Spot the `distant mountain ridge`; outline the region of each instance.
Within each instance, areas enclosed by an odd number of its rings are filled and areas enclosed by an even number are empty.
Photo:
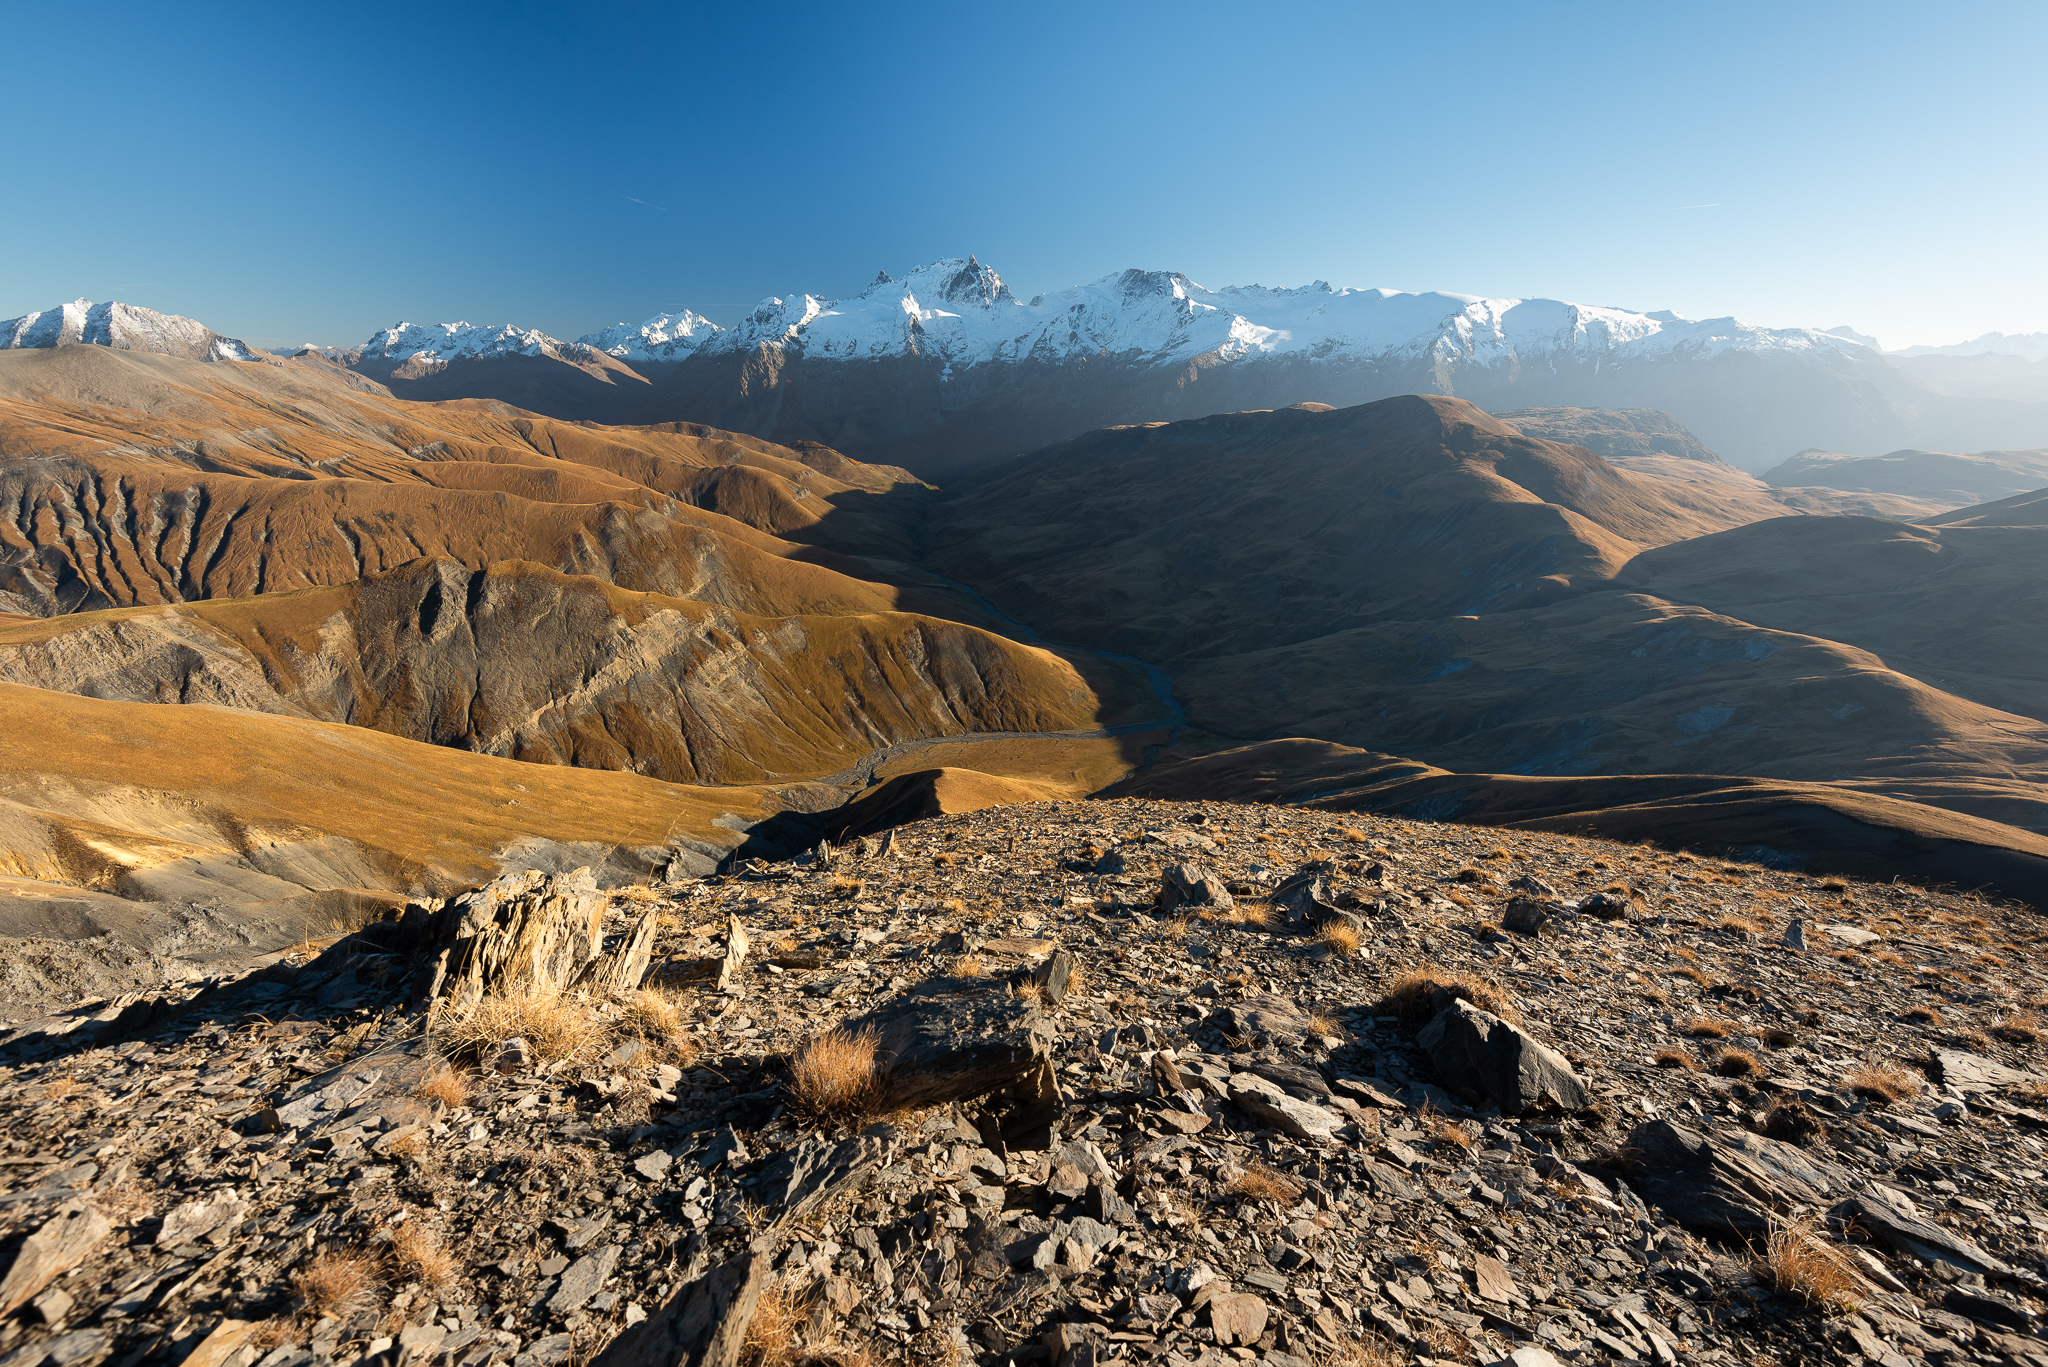
[[[196,320],[115,301],[96,303],[83,299],[0,322],[0,349],[53,347],[65,343],[82,343],[126,350],[151,352],[201,360],[254,360],[255,349],[236,338],[220,335]]]
[[[394,323],[354,350],[315,349],[407,399],[494,399],[556,418],[618,424],[703,423],[784,444],[813,442],[949,484],[980,477],[992,464],[1098,428],[1317,402],[1343,407],[1408,393],[1452,394],[1492,411],[1660,409],[1694,445],[1754,473],[1806,448],[1852,451],[2012,449],[2048,445],[2048,367],[2002,354],[1909,356],[1879,351],[1853,329],[1774,328],[1554,300],[1330,286],[1206,288],[1178,271],[1127,269],[1077,287],[1020,299],[993,268],[971,256],[928,262],[899,279],[885,272],[849,299],[804,292],[769,297],[731,327],[683,307],[567,340],[516,323]],[[0,325],[7,346],[83,341],[205,359],[251,359],[254,349],[187,319],[84,301]]]

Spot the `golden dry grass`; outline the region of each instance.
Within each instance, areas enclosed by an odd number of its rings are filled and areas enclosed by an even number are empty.
[[[1344,1033],[1343,1026],[1335,1017],[1323,1012],[1312,1012],[1307,1018],[1310,1033],[1326,1036],[1342,1037]]]
[[[1682,1032],[1691,1037],[1719,1039],[1726,1038],[1730,1032],[1730,1027],[1725,1023],[1708,1017],[1692,1016],[1679,1019],[1678,1025]]]
[[[1340,838],[1350,843],[1363,844],[1369,842],[1369,837],[1364,831],[1354,828],[1341,828],[1337,833]]]
[[[1779,1292],[1814,1308],[1832,1312],[1851,1312],[1857,1307],[1857,1279],[1840,1256],[1817,1234],[1811,1220],[1801,1220],[1775,1228],[1768,1236],[1761,1261],[1764,1273]]]
[[[1333,919],[1325,922],[1318,931],[1317,938],[1319,943],[1337,953],[1344,955],[1354,955],[1361,946],[1363,938],[1358,928],[1347,922]]]
[[[1697,1065],[1690,1054],[1681,1049],[1667,1046],[1658,1050],[1654,1057],[1657,1067],[1696,1071]]]
[[[1169,919],[1161,925],[1162,932],[1170,938],[1183,939],[1188,935],[1192,927],[1193,922],[1191,916],[1181,915]]]
[[[687,1032],[682,1006],[661,988],[649,987],[636,993],[626,1012],[624,1024],[644,1041],[655,1055],[683,1068],[690,1068],[696,1056],[696,1043]]]
[[[414,1219],[389,1230],[388,1236],[393,1260],[405,1274],[429,1287],[438,1288],[447,1284],[453,1277],[459,1265],[458,1260],[443,1247],[435,1233]]]
[[[1227,1183],[1227,1190],[1231,1193],[1253,1200],[1270,1200],[1282,1206],[1292,1205],[1300,1196],[1302,1188],[1287,1176],[1260,1162],[1252,1161]]]
[[[291,1284],[309,1318],[327,1315],[343,1318],[367,1305],[373,1298],[380,1284],[375,1261],[362,1253],[329,1251],[318,1254],[291,1275]]]
[[[413,1093],[416,1098],[438,1103],[451,1109],[458,1109],[467,1105],[469,1097],[467,1082],[462,1072],[444,1063],[431,1067],[416,1086]]]
[[[838,1027],[807,1040],[791,1062],[788,1086],[793,1102],[802,1110],[818,1118],[854,1116],[863,1112],[872,1103],[878,1079],[876,1058],[877,1038],[871,1030],[851,1031]]]
[[[1911,1023],[1939,1028],[1944,1025],[1944,1020],[1939,1011],[1933,1008],[1917,1007],[1904,1012],[1903,1019]]]
[[[1920,1090],[1918,1081],[1910,1072],[1895,1064],[1869,1064],[1858,1068],[1844,1077],[1845,1084],[1853,1093],[1880,1104],[1896,1102],[1916,1094]]]
[[[948,966],[948,970],[953,976],[968,977],[980,977],[983,973],[987,964],[980,954],[965,954],[953,958]]]
[[[1270,903],[1260,901],[1236,902],[1224,919],[1229,923],[1264,928],[1269,927],[1275,919],[1275,913]]]
[[[1762,1065],[1753,1053],[1741,1048],[1725,1047],[1716,1052],[1712,1069],[1716,1074],[1727,1077],[1747,1077],[1759,1074],[1762,1070]]]
[[[520,989],[510,994],[487,994],[468,1011],[446,1024],[447,1037],[457,1053],[480,1052],[515,1036],[526,1040],[537,1060],[544,1063],[593,1059],[611,1043],[611,1026],[597,1014],[591,1001],[577,994]]]
[[[1412,1358],[1391,1341],[1375,1333],[1370,1333],[1361,1341],[1344,1340],[1336,1344],[1327,1360],[1329,1367],[1406,1367]]]
[[[2037,1043],[2042,1035],[2039,1018],[2033,1013],[2026,1010],[2007,1014],[1994,1020],[1989,1027],[1989,1033],[1995,1038],[2010,1044],[2024,1045]]]
[[[1407,970],[1397,978],[1379,1004],[1383,1012],[1394,1014],[1411,1023],[1427,1019],[1441,1009],[1441,999],[1459,998],[1512,1023],[1521,1023],[1522,1016],[1515,1002],[1503,989],[1471,973],[1432,967]]]

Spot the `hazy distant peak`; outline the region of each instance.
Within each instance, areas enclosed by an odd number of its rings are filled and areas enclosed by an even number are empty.
[[[1821,330],[1827,335],[1845,339],[1879,352],[1883,349],[1875,337],[1846,326],[1838,326]]]
[[[1994,331],[1964,342],[1941,346],[1916,346],[1905,348],[1892,354],[1908,357],[1926,355],[1961,356],[1990,355],[2008,355],[2031,361],[2048,361],[2048,333],[2006,334]]]
[[[241,340],[220,335],[195,320],[115,301],[96,303],[82,299],[0,322],[0,349],[53,347],[67,343],[95,345],[116,349],[158,353],[200,360],[255,360],[254,350]]]

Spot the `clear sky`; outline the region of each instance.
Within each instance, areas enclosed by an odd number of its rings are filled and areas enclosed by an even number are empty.
[[[1893,347],[2048,328],[2048,3],[1952,4],[1138,4],[1020,4],[13,5],[5,25],[15,94],[0,141],[0,318],[83,295],[181,312],[258,343],[357,343],[393,320],[515,322],[564,336],[686,305],[726,322],[767,293],[843,295],[934,257],[978,253],[1024,297],[1134,266],[1182,270],[1206,285],[1330,283],[1552,298],[1780,325],[1857,326]]]

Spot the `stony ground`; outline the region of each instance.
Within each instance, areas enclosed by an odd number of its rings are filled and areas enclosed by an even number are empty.
[[[775,1268],[746,1350],[752,1362],[1223,1363],[1594,1361],[2048,1363],[2041,1326],[2048,1261],[2048,1086],[2036,1013],[2048,1005],[2039,913],[1948,892],[1856,884],[1586,840],[1256,807],[1123,802],[1029,805],[922,822],[838,857],[617,894],[614,923],[663,912],[652,986],[628,1001],[500,1001],[468,1024],[405,1010],[416,968],[358,938],[232,981],[32,1022],[0,1042],[0,1367],[511,1361],[521,1367],[586,1360],[708,1270],[756,1250]],[[1077,964],[1064,999],[1044,1006],[1065,1108],[1049,1133],[1006,1144],[977,1100],[885,1114],[819,1115],[792,1104],[788,1061],[808,1041],[933,979],[1012,978],[1061,950]],[[1489,1005],[1570,1064],[1583,1104],[1511,1108],[1417,1039],[1446,992]],[[1162,873],[1179,865],[1230,896],[1159,912]],[[752,947],[723,990],[700,975],[737,915]],[[1713,1172],[1660,1158],[1651,1133],[1694,1136]],[[1307,915],[1291,877],[1306,866],[1323,879]]]

